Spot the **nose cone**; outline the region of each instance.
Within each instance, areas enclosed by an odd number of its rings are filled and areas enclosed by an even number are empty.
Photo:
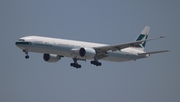
[[[18,48],[23,49],[25,48],[23,47],[25,47],[23,43],[25,42],[17,41],[16,40],[15,44]]]
[[[18,48],[21,44],[19,43],[21,42],[16,41],[15,44]]]
[[[16,40],[15,45],[18,46],[18,42]]]
[[[27,42],[16,41],[15,44],[17,47],[22,48],[25,44]]]
[[[21,48],[21,46],[20,42],[16,41],[15,44],[18,48]]]
[[[21,37],[23,38],[19,38],[15,43],[16,46],[22,49],[28,46],[29,44],[30,46],[30,42],[28,40],[27,42],[27,37]]]

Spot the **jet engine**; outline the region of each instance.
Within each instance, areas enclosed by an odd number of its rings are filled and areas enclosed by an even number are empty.
[[[44,54],[43,57],[44,61],[49,62],[56,62],[60,60],[62,58],[58,55],[52,54]]]
[[[84,47],[80,48],[76,48],[71,50],[75,56],[82,57],[80,58],[93,59],[95,57],[96,53],[96,52],[93,48],[89,48]]]

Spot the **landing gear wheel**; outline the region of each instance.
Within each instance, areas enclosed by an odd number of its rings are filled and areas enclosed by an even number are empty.
[[[77,59],[73,58],[74,63],[70,63],[71,68],[72,67],[75,67],[76,69],[81,68],[81,65],[77,63]]]
[[[91,61],[90,63],[97,66],[101,66],[103,64],[101,62],[95,61]]]
[[[101,66],[103,64],[100,62],[99,61],[98,66]]]
[[[78,65],[78,68],[81,68],[81,65]]]
[[[27,55],[24,57],[27,59],[29,59],[29,56]]]
[[[73,66],[73,63],[71,63],[70,66]]]

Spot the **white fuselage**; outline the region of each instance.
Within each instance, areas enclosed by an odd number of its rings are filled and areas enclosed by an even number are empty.
[[[71,40],[55,38],[44,37],[36,36],[29,36],[25,37],[19,38],[24,40],[25,41],[17,41],[16,43],[18,42],[18,44],[16,44],[19,48],[23,50],[25,50],[29,52],[34,52],[41,53],[54,54],[62,56],[74,58],[87,59],[94,60],[90,58],[82,58],[72,52],[72,49],[84,47],[92,48],[95,47],[103,46],[107,46],[107,44],[103,44],[87,42]],[[125,48],[120,51],[108,51],[108,56],[101,59],[102,60],[118,62],[128,61],[133,60],[135,60],[148,57],[149,56],[139,56],[138,53],[144,53],[144,51],[139,50],[135,48],[129,47],[127,48]]]

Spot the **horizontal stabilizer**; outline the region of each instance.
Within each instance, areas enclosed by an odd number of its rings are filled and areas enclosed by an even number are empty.
[[[166,52],[169,52],[169,50],[161,50],[163,51],[159,51],[147,52],[138,54],[138,55],[142,55],[153,54]]]

